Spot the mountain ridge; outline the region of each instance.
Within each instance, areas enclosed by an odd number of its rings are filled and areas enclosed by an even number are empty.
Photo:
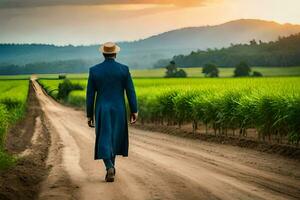
[[[256,19],[241,19],[230,21],[222,24],[209,26],[188,27],[172,30],[145,38],[140,40],[128,42],[118,42],[122,49],[118,57],[120,61],[125,63],[133,68],[151,68],[157,60],[169,58],[181,54],[187,54],[193,51],[227,47],[233,44],[247,43],[253,39],[267,42],[276,40],[280,36],[286,36],[300,32],[300,25],[288,24],[280,24],[276,22]],[[100,61],[101,57],[98,51],[98,45],[86,45],[73,46],[75,45],[60,46],[49,44],[0,44],[0,63],[16,64],[21,65],[39,62],[49,62],[67,60],[80,60],[89,61],[86,63],[96,63]]]

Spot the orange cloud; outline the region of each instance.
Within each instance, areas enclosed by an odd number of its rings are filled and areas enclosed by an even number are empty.
[[[207,0],[0,0],[0,8],[12,8],[33,7],[55,6],[66,5],[103,5],[124,4],[146,4],[167,5],[171,5],[179,7],[192,7],[205,5],[203,4],[209,1]]]
[[[108,4],[149,4],[166,5],[170,5],[187,7],[194,6],[199,6],[203,5],[204,2],[207,2],[207,0],[113,0],[108,2],[110,3]]]

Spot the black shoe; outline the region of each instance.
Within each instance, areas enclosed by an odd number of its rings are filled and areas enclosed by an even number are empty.
[[[109,168],[107,171],[107,173],[105,179],[106,182],[114,182],[115,170],[114,168]]]

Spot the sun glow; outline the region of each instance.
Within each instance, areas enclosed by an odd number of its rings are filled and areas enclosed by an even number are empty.
[[[175,7],[174,5],[170,4],[113,4],[109,5],[102,5],[97,7],[107,10],[112,10],[129,11],[135,11],[148,9],[159,8],[170,8]]]

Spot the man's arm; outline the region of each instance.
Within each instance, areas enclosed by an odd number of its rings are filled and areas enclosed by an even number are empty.
[[[90,69],[89,74],[87,87],[86,98],[86,111],[88,120],[88,124],[91,128],[92,127],[94,126],[94,122],[93,118],[94,114],[94,107],[95,95],[96,91],[94,82],[92,76],[91,70]]]
[[[130,123],[135,123],[137,121],[138,113],[137,102],[136,95],[133,83],[130,73],[128,69],[127,73],[126,88],[125,86],[126,92],[126,94],[130,108],[131,113],[130,118]]]

